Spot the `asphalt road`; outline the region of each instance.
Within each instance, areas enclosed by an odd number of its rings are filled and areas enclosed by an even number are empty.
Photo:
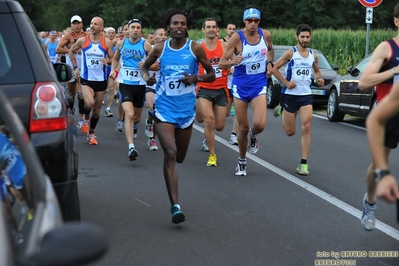
[[[297,175],[295,170],[300,161],[300,127],[296,127],[298,134],[292,137],[286,136],[281,125],[281,118],[274,118],[269,110],[265,130],[260,136],[260,151],[255,155],[248,155],[247,177],[234,176],[239,148],[228,144],[233,117],[227,119],[225,130],[217,133],[216,151],[218,156],[218,167],[205,166],[209,154],[201,151],[203,125],[195,123],[187,158],[183,164],[178,165],[179,183],[179,201],[187,221],[178,225],[171,224],[170,208],[162,171],[163,151],[149,151],[144,133],[144,118],[140,124],[140,131],[135,143],[139,156],[137,161],[128,161],[126,140],[123,133],[115,131],[116,117],[111,118],[101,117],[96,132],[99,144],[95,147],[87,144],[85,136],[79,131],[79,184],[82,219],[95,223],[105,229],[109,237],[110,248],[106,256],[94,265],[309,265],[330,265],[331,260],[342,265],[399,265],[399,228],[396,218],[396,206],[378,202],[377,225],[373,232],[363,230],[360,221],[363,197],[366,190],[365,174],[370,158],[366,134],[361,122],[330,123],[323,115],[315,115],[312,121],[312,144],[308,160],[310,176],[306,177]],[[398,151],[393,151],[391,159],[391,168],[395,173],[399,173]],[[116,104],[111,110],[116,115]],[[379,250],[386,253],[373,253]]]

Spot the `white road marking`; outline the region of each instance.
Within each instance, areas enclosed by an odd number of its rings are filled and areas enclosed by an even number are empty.
[[[332,204],[351,215],[359,219],[359,226],[361,226],[360,219],[362,212],[354,207],[336,198],[331,195],[300,179],[292,175],[277,167],[254,155],[247,153],[246,156],[253,161],[275,173],[308,191],[326,201]],[[375,228],[381,231],[391,237],[399,241],[399,231],[392,227],[376,219],[376,223]],[[216,135],[215,136],[215,140],[219,142],[229,148],[238,152],[238,147],[234,145],[229,144],[228,141]],[[200,132],[204,132],[203,128],[195,124],[194,123],[193,128]]]
[[[361,130],[366,131],[366,128],[364,127],[359,126],[355,125],[345,122],[333,122],[336,123],[340,124],[350,127],[355,128]],[[327,120],[329,119],[325,116],[320,115],[316,114],[313,114],[313,117],[316,117],[320,119]]]

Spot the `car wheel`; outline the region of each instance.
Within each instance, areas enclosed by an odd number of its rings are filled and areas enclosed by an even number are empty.
[[[272,84],[271,86],[271,81],[269,80],[266,93],[267,107],[272,109],[277,106],[279,102],[278,101],[273,95]]]
[[[335,122],[339,121],[342,121],[345,115],[345,113],[340,112],[338,108],[338,94],[336,90],[335,89],[331,91],[331,92],[328,99],[327,110],[327,116],[330,122],[331,121]]]
[[[62,204],[61,208],[64,221],[80,221],[80,206],[79,199],[78,186],[77,182],[73,182],[73,184],[71,184],[72,188],[72,190],[69,198],[66,202]]]

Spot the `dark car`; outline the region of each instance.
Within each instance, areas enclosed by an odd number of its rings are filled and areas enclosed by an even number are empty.
[[[314,82],[314,77],[312,74],[312,80],[311,87],[314,98],[313,99],[314,104],[327,104],[329,95],[330,89],[333,83],[340,77],[337,73],[338,67],[337,65],[331,65],[324,55],[318,50],[312,49],[318,56],[318,60],[319,68],[321,72],[321,76],[325,82],[325,86],[321,87],[317,86]],[[281,92],[284,85],[276,78],[273,76],[271,76],[268,81],[267,94],[267,108],[273,108],[279,104],[281,97]],[[281,57],[283,53],[293,46],[274,45],[274,56],[275,62]],[[279,69],[281,74],[285,77],[285,66]]]
[[[97,259],[103,255],[107,248],[107,239],[103,230],[92,224],[72,222],[63,223],[59,206],[53,187],[48,177],[45,173],[27,133],[18,116],[2,91],[0,91],[0,244],[1,248],[0,265],[11,266],[17,265],[21,266],[48,265],[81,265]]]
[[[327,116],[330,121],[342,121],[345,115],[348,114],[362,117],[366,117],[375,105],[376,105],[377,101],[375,88],[376,87],[361,91],[358,87],[358,83],[363,73],[371,58],[371,54],[361,60],[357,65],[349,67],[347,70],[347,74],[343,76],[334,83],[329,94],[327,109]]]
[[[53,66],[50,62],[39,38],[36,30],[31,21],[21,6],[17,1],[0,0],[0,88],[7,96],[26,129],[37,152],[40,160],[54,187],[62,210],[63,218],[67,220],[80,220],[80,212],[77,182],[78,168],[78,154],[76,128],[66,106],[65,88],[58,82],[65,82],[71,78],[71,70],[69,66],[61,63]]]

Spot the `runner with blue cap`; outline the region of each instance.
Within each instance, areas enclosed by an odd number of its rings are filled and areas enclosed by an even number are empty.
[[[272,42],[272,37],[270,32],[259,28],[261,16],[260,10],[257,6],[251,5],[245,8],[243,16],[243,20],[245,24],[245,28],[233,34],[228,43],[228,45],[219,63],[219,67],[223,69],[228,69],[234,66],[234,70],[232,84],[232,93],[234,97],[235,111],[239,126],[238,142],[239,150],[239,158],[235,174],[239,176],[247,176],[246,167],[246,152],[254,154],[258,151],[259,145],[258,134],[264,130],[266,123],[266,102],[267,74],[272,70],[274,57],[274,52]],[[247,109],[249,105],[253,108],[253,125],[250,129],[247,113]],[[247,147],[248,141],[248,132],[250,136],[249,144]],[[237,56],[232,60],[233,53]]]

